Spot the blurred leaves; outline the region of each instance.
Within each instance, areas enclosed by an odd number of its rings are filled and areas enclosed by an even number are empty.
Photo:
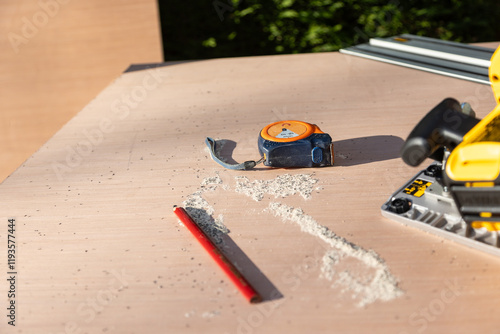
[[[500,16],[500,2],[496,0],[477,0],[470,2],[455,0],[391,0],[387,1],[373,0],[348,0],[344,1],[324,0],[192,0],[188,1],[159,1],[166,60],[199,59],[236,56],[333,51],[352,45],[366,42],[372,37],[386,37],[403,33],[407,33],[468,43],[482,41],[500,41],[500,30],[496,28],[496,21]]]

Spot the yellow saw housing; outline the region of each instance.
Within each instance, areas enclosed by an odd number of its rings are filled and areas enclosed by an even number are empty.
[[[470,131],[465,134],[461,143],[452,150],[447,160],[445,169],[448,185],[466,222],[474,228],[479,228],[483,227],[491,231],[500,231],[500,225],[500,46],[492,56],[489,71],[489,77],[497,105],[494,110],[473,127]]]

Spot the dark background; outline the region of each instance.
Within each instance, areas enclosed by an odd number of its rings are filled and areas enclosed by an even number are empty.
[[[159,0],[165,60],[180,60],[243,56],[334,51],[344,47],[367,42],[372,37],[385,37],[406,33],[467,43],[500,40],[500,0],[491,0],[460,1],[456,0],[391,0],[387,1],[371,0],[349,0],[345,1],[323,0],[181,0],[165,1]]]

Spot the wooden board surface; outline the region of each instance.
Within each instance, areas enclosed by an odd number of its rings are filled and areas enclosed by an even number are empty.
[[[16,218],[16,327],[9,326],[4,315],[0,324],[1,333],[295,333],[367,332],[390,333],[497,332],[496,311],[500,298],[496,283],[500,273],[500,259],[383,218],[379,210],[384,200],[418,170],[405,165],[398,156],[401,143],[421,117],[447,96],[470,102],[480,118],[485,116],[495,105],[490,88],[486,86],[335,53],[206,60],[126,73],[106,88],[0,186],[1,229],[0,262],[2,277],[6,277],[8,217]],[[334,138],[336,154],[336,166],[317,169],[270,169],[263,167],[253,171],[226,171],[210,159],[203,143],[206,135],[236,142],[232,156],[237,161],[258,158],[256,139],[262,126],[282,119],[298,119],[316,124]],[[172,206],[193,199],[204,200],[210,214],[229,228],[224,249],[261,293],[266,301],[253,305],[247,303],[172,213]],[[367,266],[348,254],[330,269],[331,281],[323,271],[326,252],[334,249],[320,238],[275,215],[272,203],[301,210],[301,215],[337,234],[342,245],[346,242],[388,270],[379,279],[395,278],[400,295],[392,300],[383,300],[386,290],[363,304],[366,282],[359,282],[359,289],[342,279],[344,273],[373,278]],[[258,202],[238,190],[244,183],[255,186],[278,181],[286,175],[318,180],[310,188],[310,198],[268,190]],[[1,279],[2,311],[6,313],[8,282]]]
[[[19,0],[15,1],[1,1],[0,6],[0,46],[2,50],[0,54],[0,160],[0,180],[4,179],[28,158],[96,95],[125,70],[130,63],[163,61],[157,5],[154,0],[108,1]]]

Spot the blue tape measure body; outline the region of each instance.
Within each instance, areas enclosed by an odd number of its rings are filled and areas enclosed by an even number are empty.
[[[333,156],[332,139],[327,133],[321,134],[313,134],[308,137],[296,141],[286,142],[277,142],[265,139],[259,135],[258,144],[259,152],[264,159],[263,162],[266,166],[287,168],[288,167],[320,167],[333,165]]]

